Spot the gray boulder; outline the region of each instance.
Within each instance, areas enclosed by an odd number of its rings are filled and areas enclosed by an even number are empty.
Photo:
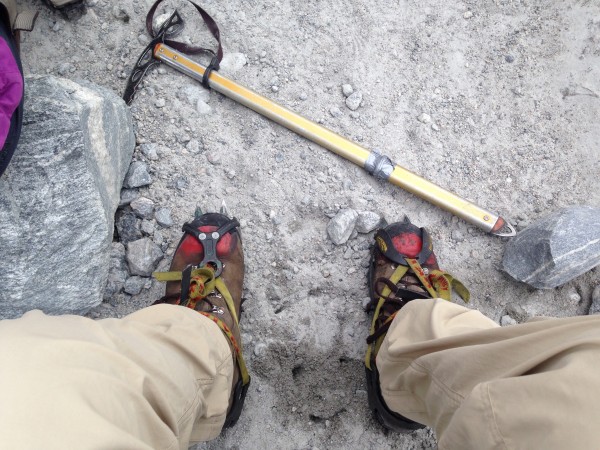
[[[576,206],[560,210],[529,226],[510,241],[506,247],[501,267],[511,276],[536,288],[547,289],[559,286],[582,274],[600,264],[600,209],[587,206]]]
[[[29,310],[38,308],[50,314],[82,313],[101,302],[108,275],[114,215],[119,202],[121,186],[129,165],[135,145],[131,115],[123,100],[111,91],[86,82],[79,83],[50,76],[26,78],[24,126],[19,146],[8,170],[0,180],[0,271],[0,318],[17,317]]]
[[[348,241],[354,231],[358,215],[356,211],[352,209],[342,209],[331,219],[327,226],[327,233],[332,242],[337,245],[341,245]]]

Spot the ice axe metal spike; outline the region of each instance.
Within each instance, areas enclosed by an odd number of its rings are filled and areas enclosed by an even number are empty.
[[[371,151],[306,118],[239,84],[213,70],[205,78],[206,66],[194,61],[155,38],[152,53],[154,58],[204,84],[220,93],[314,142],[361,167],[377,178],[386,180],[416,195],[425,200],[450,212],[494,235],[508,237],[516,235],[516,230],[507,220],[470,202],[447,190],[392,162],[390,158],[375,151]],[[129,80],[134,78],[135,68]],[[132,98],[124,98],[128,103]],[[141,77],[136,80],[138,86]],[[148,46],[143,55],[149,50]]]

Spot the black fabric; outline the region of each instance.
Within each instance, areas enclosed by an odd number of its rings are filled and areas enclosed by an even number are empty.
[[[4,145],[0,151],[0,177],[2,176],[15,152],[20,137],[23,117],[23,109],[24,99],[22,98],[20,103],[11,118],[11,122],[8,134],[5,141]],[[10,30],[8,15],[7,11],[0,4],[0,37],[6,41],[13,55],[22,74],[22,68],[15,38]]]

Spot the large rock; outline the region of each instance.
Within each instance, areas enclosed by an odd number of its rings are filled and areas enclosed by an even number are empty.
[[[108,275],[114,216],[119,200],[122,183],[129,166],[135,144],[131,115],[124,102],[113,92],[85,82],[79,83],[49,76],[26,78],[24,126],[19,146],[8,170],[0,180],[0,259],[0,318],[16,317],[29,310],[38,308],[52,314],[84,312],[101,302]]]
[[[510,241],[506,247],[502,262],[503,270],[516,279],[537,288],[544,289],[553,288],[563,284],[600,264],[600,209],[587,206],[575,206],[558,211],[529,226]]]

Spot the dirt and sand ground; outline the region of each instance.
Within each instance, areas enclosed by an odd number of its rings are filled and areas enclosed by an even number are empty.
[[[276,0],[229,2],[205,0],[201,3],[219,24],[228,61],[223,70],[239,82],[371,149],[378,149],[399,164],[511,220],[519,229],[562,206],[585,204],[600,206],[598,175],[600,171],[600,7],[595,1],[522,1],[362,0],[304,1]],[[372,234],[359,234],[342,246],[335,246],[325,233],[330,214],[344,207],[377,212],[391,222],[405,217],[430,231],[442,266],[465,283],[473,293],[471,305],[498,321],[514,303],[522,306],[528,315],[564,316],[587,313],[593,288],[600,283],[600,270],[594,270],[557,289],[537,291],[512,281],[498,269],[506,243],[391,185],[375,180],[357,167],[214,92],[203,93],[198,84],[166,67],[150,73],[132,106],[139,142],[161,145],[158,159],[148,159],[138,148],[133,158],[149,163],[154,182],[139,193],[172,210],[175,226],[161,231],[169,247],[161,267],[166,267],[180,236],[179,225],[190,218],[197,204],[214,211],[225,198],[232,213],[242,221],[247,264],[243,338],[253,380],[242,419],[235,428],[200,449],[436,448],[430,429],[407,435],[388,433],[372,419],[367,406],[363,364],[368,318],[361,307],[367,295],[365,277]],[[32,0],[21,2],[42,11],[35,31],[26,35],[21,49],[27,74],[54,74],[74,79],[85,79],[122,93],[131,67],[148,40],[143,24],[150,1],[86,0],[86,8],[64,15]],[[120,316],[148,304],[163,293],[157,282],[134,297],[123,294],[95,310],[96,317]],[[171,0],[164,11],[177,7],[188,22],[183,36],[195,43],[213,44],[193,9],[183,1]],[[356,112],[347,108],[341,86],[349,84],[364,97]]]

